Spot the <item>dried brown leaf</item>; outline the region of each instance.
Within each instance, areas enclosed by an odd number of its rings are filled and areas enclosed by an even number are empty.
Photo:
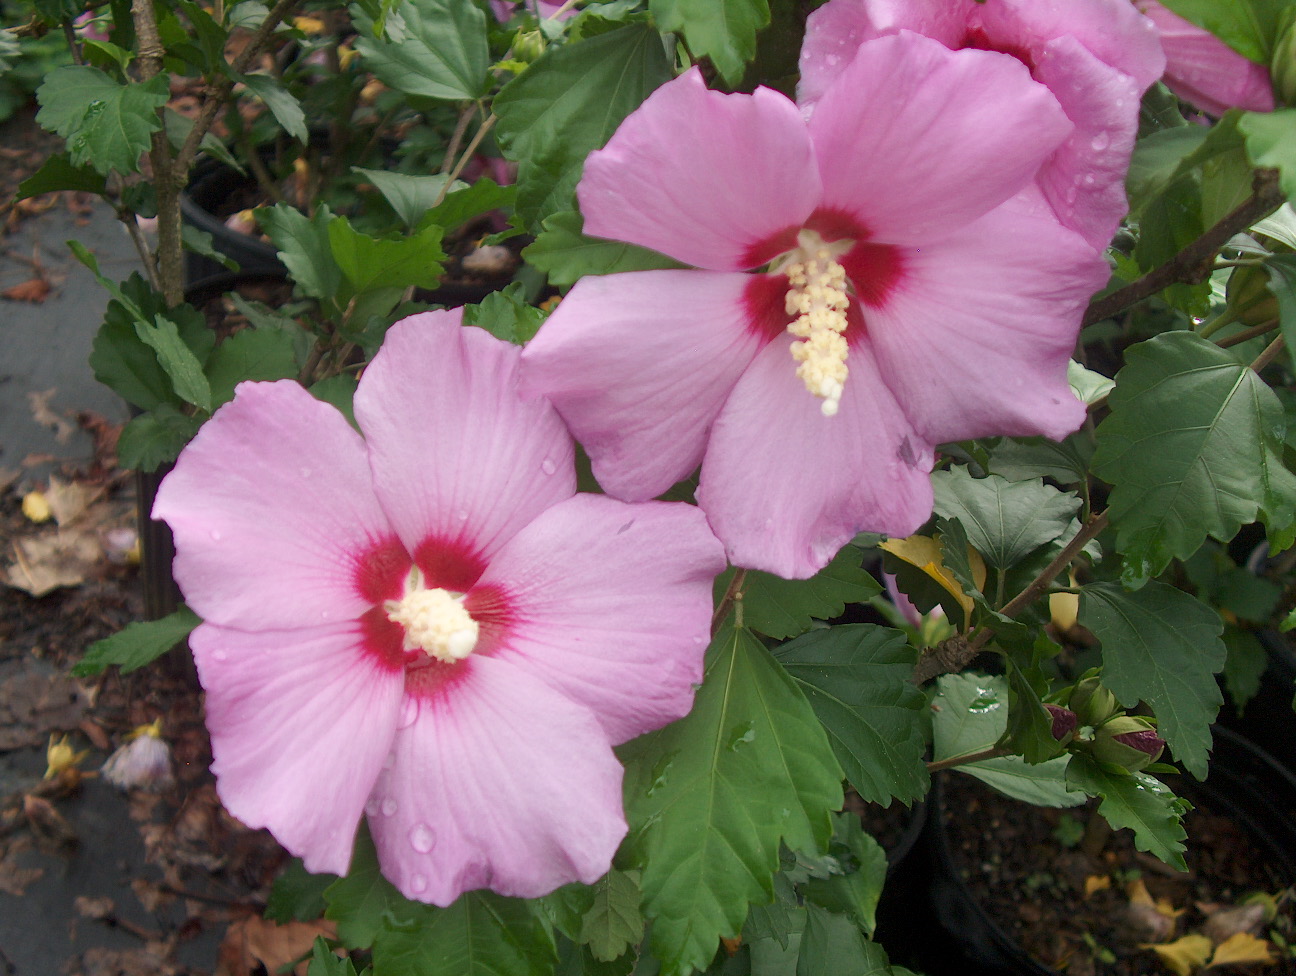
[[[7,584],[37,597],[43,596],[58,588],[80,585],[104,557],[102,547],[95,533],[72,530],[53,533],[45,533],[15,540],[11,548],[11,562],[7,569]]]
[[[309,954],[316,937],[335,938],[336,929],[333,923],[323,920],[312,922],[290,922],[282,925],[250,914],[237,920],[230,925],[221,948],[214,976],[255,976],[260,966],[273,973]],[[304,976],[310,962],[307,958],[291,970],[296,976]]]
[[[45,301],[51,290],[51,286],[48,280],[42,276],[37,276],[6,289],[0,293],[0,297],[10,300],[39,304]]]
[[[55,430],[55,440],[61,444],[66,443],[76,431],[76,424],[67,418],[55,412],[50,406],[50,401],[56,392],[56,387],[44,391],[28,393],[29,408],[36,423]]]

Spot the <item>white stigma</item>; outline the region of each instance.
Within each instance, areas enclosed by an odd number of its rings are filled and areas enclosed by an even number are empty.
[[[407,580],[404,595],[401,599],[385,601],[384,608],[389,619],[401,625],[405,632],[403,650],[420,650],[443,663],[452,663],[468,657],[475,649],[479,635],[479,626],[463,605],[463,596],[440,588],[426,588],[420,570],[413,568]]]
[[[829,245],[814,231],[803,230],[798,233],[798,248],[788,255],[789,262],[780,269],[787,275],[789,286],[785,300],[787,314],[798,316],[786,327],[789,333],[801,340],[791,346],[792,357],[798,364],[796,372],[810,393],[822,399],[821,410],[826,417],[837,414],[847,375],[848,345],[843,334],[847,327],[847,311],[849,303],[845,270],[834,258],[852,247],[853,241],[839,241]]]

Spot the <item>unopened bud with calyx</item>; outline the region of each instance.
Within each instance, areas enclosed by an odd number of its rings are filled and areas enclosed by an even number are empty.
[[[1120,708],[1115,696],[1100,683],[1097,670],[1091,670],[1084,675],[1074,688],[1066,704],[1076,715],[1081,726],[1097,727],[1116,715]]]
[[[1092,756],[1097,760],[1118,765],[1131,772],[1142,770],[1158,760],[1164,750],[1165,742],[1158,736],[1154,723],[1149,719],[1134,716],[1122,715],[1110,719],[1097,730],[1090,749]]]
[[[1044,707],[1049,713],[1051,721],[1051,732],[1054,739],[1065,745],[1071,741],[1078,726],[1078,718],[1075,712],[1060,705],[1046,703]]]
[[[518,31],[513,39],[512,48],[512,57],[518,61],[528,64],[532,63],[540,57],[546,50],[546,43],[543,35],[538,29],[528,31]]]

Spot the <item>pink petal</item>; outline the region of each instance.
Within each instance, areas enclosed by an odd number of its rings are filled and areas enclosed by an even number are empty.
[[[514,663],[594,712],[614,745],[683,717],[692,706],[694,686],[700,684],[712,613],[712,582],[726,566],[723,549],[697,508],[680,503],[649,502],[629,505],[603,496],[579,495],[546,511],[499,552],[481,581],[482,586],[497,586],[505,592],[513,622],[494,657]]]
[[[293,381],[239,384],[235,399],[218,410],[186,448],[158,491],[152,515],[169,523],[175,535],[177,554],[172,571],[192,609],[210,622],[250,629],[292,628],[357,617],[371,606],[357,578],[357,561],[392,534],[374,493],[362,440],[336,409],[318,400]]]
[[[744,295],[752,276],[698,271],[646,271],[580,279],[523,352],[522,390],[549,397],[591,458],[595,475],[606,492],[624,500],[641,501],[657,496],[693,472],[701,460],[708,431],[734,384],[760,347],[763,338],[751,328]]]
[[[873,238],[889,243],[918,243],[971,221],[1016,193],[1073,129],[1051,92],[1031,79],[1023,63],[1002,54],[973,50],[950,51],[935,40],[904,31],[861,44],[858,55],[819,100],[809,124],[824,183],[823,207],[843,211],[870,228]]]
[[[368,818],[384,875],[407,897],[446,906],[464,892],[485,887],[508,896],[539,897],[568,882],[592,883],[605,873],[626,830],[621,799],[622,769],[594,715],[522,669],[476,654],[463,662],[462,676],[419,704],[404,716],[393,747],[391,766],[380,775]]]
[[[934,461],[930,444],[917,435],[882,381],[868,345],[852,345],[848,362],[850,372],[837,416],[823,417],[818,399],[807,392],[795,373],[789,339],[771,342],[757,357],[731,395],[713,429],[696,498],[735,565],[769,571],[787,578],[805,578],[817,572],[860,530],[904,536],[913,533],[931,514],[932,491],[928,474]]]
[[[496,339],[482,329],[461,327],[461,311],[420,313],[395,324],[362,378],[355,397],[355,415],[366,436],[377,494],[402,542],[423,566],[430,548],[454,551],[482,566],[503,543],[540,512],[575,492],[574,447],[557,413],[543,400],[524,401],[516,389],[520,349]]]
[[[1065,374],[1088,299],[1108,281],[1108,265],[1077,235],[1061,227],[1034,188],[949,237],[906,254],[906,277],[881,306],[865,312],[869,338],[885,381],[922,437],[934,443],[993,435],[1043,435],[1059,439],[1079,427],[1086,410],[1071,392]]]
[[[394,734],[403,686],[403,672],[366,650],[355,624],[312,628],[308,630],[250,633],[204,624],[189,638],[205,693],[206,722],[211,735],[218,794],[229,811],[248,826],[268,828],[285,848],[303,858],[308,871],[345,874],[349,863],[355,830]]]
[[[907,29],[932,38],[953,49],[959,48],[966,29],[967,14],[966,3],[949,0],[830,0],[809,15],[799,60],[800,76],[797,91],[797,101],[807,115],[830,85],[849,66],[861,42]]]
[[[1035,77],[1051,89],[1076,128],[1041,169],[1038,182],[1063,225],[1082,234],[1095,249],[1105,249],[1128,209],[1124,182],[1137,132],[1141,90],[1134,78],[1103,63],[1071,37],[1062,37],[1045,45],[1038,54]]]
[[[764,262],[751,256],[758,245],[790,227],[799,227],[819,202],[820,184],[805,127],[794,104],[781,94],[761,87],[752,94],[725,94],[708,90],[696,67],[658,89],[622,123],[605,147],[589,155],[577,190],[586,233],[646,246],[690,265],[713,270],[739,270]]]
[[[1204,111],[1217,116],[1234,107],[1263,112],[1273,111],[1275,105],[1269,70],[1234,51],[1212,34],[1174,13],[1155,0],[1138,0],[1137,6],[1156,26],[1167,61],[1164,83],[1175,93]]]

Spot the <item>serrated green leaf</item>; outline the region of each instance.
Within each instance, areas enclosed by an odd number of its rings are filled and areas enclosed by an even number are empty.
[[[327,944],[322,937],[317,936],[313,944],[310,965],[307,971],[307,976],[356,976],[356,971],[349,957],[338,957],[329,949]]]
[[[167,103],[169,92],[166,75],[159,75],[147,82],[121,84],[99,69],[84,65],[58,67],[48,74],[36,94],[41,107],[36,121],[47,129],[67,139],[71,164],[76,167],[90,166],[101,174],[137,172],[140,156],[149,149],[151,133],[161,130],[162,123],[157,110]]]
[[[506,210],[512,206],[517,196],[517,185],[500,186],[488,178],[481,178],[470,186],[450,191],[440,204],[428,211],[425,219],[441,226],[447,230],[452,230],[477,217],[495,210]]]
[[[590,907],[583,916],[579,941],[588,946],[595,959],[602,962],[613,962],[642,939],[644,922],[640,907],[641,894],[638,883],[638,872],[622,872],[614,869],[593,886],[593,899]]]
[[[932,474],[935,497],[934,512],[946,518],[958,518],[967,533],[968,542],[982,554],[988,565],[998,569],[1008,569],[1040,547],[1054,540],[1067,529],[1080,507],[1080,498],[1043,483],[1041,479],[1013,483],[993,474],[981,479],[974,479],[965,467],[957,467]]]
[[[1264,515],[1283,528],[1296,520],[1296,477],[1283,466],[1281,450],[1286,424],[1282,406],[1272,391],[1257,375],[1211,343],[1188,331],[1166,333],[1130,348],[1109,402],[1113,413],[1098,427],[1094,473],[1113,485],[1109,509],[1117,534],[1117,547],[1125,556],[1124,580],[1133,585],[1160,573],[1173,557],[1188,558],[1208,536],[1227,542],[1242,525]]]
[[[421,976],[549,976],[557,956],[552,934],[537,913],[535,903],[503,897],[485,890],[463,894],[446,909],[417,904],[407,921],[383,924],[374,939],[374,967],[377,972]]]
[[[859,927],[847,917],[829,912],[814,905],[807,907],[808,915],[798,954],[797,976],[892,976],[886,951],[876,943],[866,940]]]
[[[490,54],[487,41],[486,16],[471,0],[405,0],[392,8],[380,29],[358,3],[350,8],[360,33],[355,44],[366,67],[391,88],[409,95],[449,101],[472,100],[485,94],[489,85]]]
[[[761,940],[772,940],[783,950],[787,950],[795,938],[799,939],[800,928],[804,923],[803,917],[798,919],[799,898],[792,882],[786,872],[780,872],[774,879],[774,899],[767,904],[752,906],[742,931],[742,939],[748,944]]]
[[[601,275],[631,271],[681,268],[685,266],[656,252],[630,244],[589,237],[582,234],[583,218],[578,212],[566,211],[545,218],[540,235],[522,252],[527,261],[548,275],[550,282],[556,285],[569,285],[586,275]]]
[[[1047,477],[1065,486],[1080,484],[1086,478],[1093,447],[1089,436],[1073,436],[1060,443],[1044,438],[1003,438],[999,444],[990,449],[989,471],[1011,481],[1026,481],[1034,478]]]
[[[1006,730],[1010,700],[1007,681],[1003,677],[964,673],[943,675],[938,679],[937,692],[932,704],[933,757],[938,760],[974,754],[990,748],[1000,740]],[[1032,766],[1016,755],[983,760],[955,767],[958,772],[973,776],[1009,796],[1038,806],[1069,807],[1083,803],[1083,798],[1067,790],[1064,779],[1067,760],[1065,756]]]
[[[1020,754],[1028,765],[1039,765],[1059,757],[1062,750],[1052,734],[1052,718],[1044,707],[1042,698],[1048,689],[1048,680],[1034,660],[1025,666],[1010,655],[1007,660],[1007,672],[1009,695],[1009,707],[1005,741],[1007,746]]]
[[[342,284],[342,272],[333,256],[328,228],[334,218],[327,206],[320,206],[311,218],[284,202],[272,208],[263,208],[256,212],[257,220],[277,249],[279,256],[302,292],[315,298],[328,299],[336,296]]]
[[[118,457],[121,467],[149,473],[174,460],[197,432],[201,423],[198,418],[182,413],[170,404],[163,403],[136,417],[126,424],[119,437],[117,447]]]
[[[742,79],[746,65],[756,54],[756,34],[770,22],[770,12],[767,0],[650,0],[649,9],[661,32],[682,33],[694,57],[709,57],[729,85],[734,86]]]
[[[911,680],[916,654],[901,632],[877,626],[851,624],[813,631],[777,648],[774,655],[799,685],[824,727],[835,754],[852,786],[867,801],[889,805],[893,797],[908,802],[921,798],[930,786],[923,755],[925,749],[921,714],[927,700]]]
[[[1199,779],[1205,779],[1211,740],[1210,729],[1223,699],[1214,677],[1224,666],[1227,651],[1219,637],[1224,624],[1215,611],[1183,591],[1156,581],[1133,593],[1112,582],[1086,585],[1081,592],[1079,621],[1101,641],[1104,661],[1103,682],[1127,709],[1141,700],[1153,707],[1160,733],[1178,760]]]
[[[673,77],[672,64],[663,49],[659,33],[646,25],[634,24],[573,44],[553,46],[525,72],[507,84],[494,99],[493,108],[499,118],[495,133],[508,157],[520,163],[517,213],[533,231],[551,213],[574,209],[573,191],[588,152],[601,147],[621,123],[652,91]]]
[[[1277,168],[1280,174],[1279,181],[1281,188],[1289,198],[1296,198],[1296,108],[1280,108],[1271,113],[1249,112],[1241,117],[1238,126],[1245,137],[1247,154],[1255,166]]]
[[[1268,656],[1264,647],[1254,633],[1231,626],[1226,626],[1223,633],[1223,640],[1227,650],[1227,656],[1223,670],[1228,695],[1239,715],[1243,713],[1246,705],[1259,691],[1262,677],[1268,665]]]
[[[188,607],[183,606],[172,613],[157,620],[132,623],[114,635],[92,643],[83,657],[72,669],[72,674],[80,678],[99,674],[109,666],[118,666],[124,675],[149,664],[181,642],[202,622]]]
[[[15,200],[21,200],[51,192],[66,190],[104,194],[106,186],[106,177],[89,165],[74,165],[66,154],[55,154],[46,159],[39,169],[19,184]]]
[[[349,374],[344,374],[326,378],[315,383],[308,390],[317,398],[336,407],[346,418],[352,426],[358,428],[354,415],[353,401],[358,382],[355,377]]]
[[[180,333],[177,323],[161,314],[154,317],[152,325],[141,321],[134,322],[134,328],[138,337],[155,351],[160,365],[170,379],[176,394],[186,402],[208,412],[212,410],[212,392],[201,362],[192,350],[186,344]]]
[[[831,912],[849,917],[871,939],[876,927],[876,911],[887,875],[888,865],[886,852],[876,840],[865,832],[858,816],[848,812],[835,817],[834,850],[844,849],[854,863],[851,870],[822,879],[813,878],[800,885],[805,900]]]
[[[292,921],[311,921],[322,917],[326,908],[324,897],[325,890],[339,879],[335,874],[313,874],[306,871],[300,858],[293,858],[275,881],[267,900],[264,917],[282,924]]]
[[[644,911],[652,923],[652,944],[665,974],[684,974],[709,964],[720,937],[737,936],[752,904],[772,899],[781,841],[794,850],[819,851],[831,836],[830,812],[842,806],[841,772],[823,731],[797,686],[750,633],[725,627],[711,644],[706,677],[688,717],[624,746],[626,807],[632,831],[623,848],[626,859],[643,870]]]
[[[429,226],[416,233],[389,238],[376,238],[355,230],[345,217],[337,217],[328,224],[328,238],[334,259],[357,293],[369,292],[384,288],[435,287],[444,269],[441,264],[445,254],[441,247],[443,229],[439,226]]]
[[[369,948],[387,922],[405,924],[421,908],[409,901],[381,874],[374,845],[366,826],[362,826],[357,836],[348,873],[325,889],[326,917],[337,923],[338,936],[342,943],[352,948]]]
[[[1275,295],[1278,305],[1280,326],[1284,340],[1289,349],[1296,348],[1296,254],[1274,254],[1267,257],[1264,268],[1268,275],[1267,287]]]
[[[227,338],[216,347],[208,363],[206,372],[210,384],[213,408],[233,398],[236,385],[244,381],[269,381],[293,378],[297,375],[298,367],[295,356],[294,337],[289,331],[278,329],[244,329]]]
[[[841,614],[847,604],[864,602],[881,592],[881,587],[861,565],[863,554],[858,548],[848,545],[842,549],[824,569],[807,580],[787,580],[769,573],[754,571],[747,572],[743,586],[743,625],[775,639],[784,639],[805,632],[814,626],[815,620],[831,619]],[[735,571],[730,569],[716,579],[714,590],[717,600],[725,591]]]
[[[183,246],[188,250],[207,258],[220,264],[230,271],[236,271],[239,267],[237,261],[216,249],[213,236],[186,221],[181,228],[181,237]]]
[[[1100,373],[1089,369],[1074,360],[1069,360],[1067,369],[1068,383],[1076,397],[1086,404],[1093,404],[1106,396],[1114,386],[1114,381]]]
[[[1256,63],[1268,65],[1278,25],[1278,18],[1284,6],[1283,0],[1231,0],[1225,3],[1218,0],[1163,0],[1165,6],[1182,17],[1213,34],[1234,50]]]
[[[1181,871],[1187,870],[1183,855],[1186,833],[1181,824],[1183,810],[1182,801],[1157,779],[1145,773],[1130,773],[1102,766],[1088,756],[1078,754],[1071,756],[1066,772],[1066,783],[1074,789],[1103,798],[1098,811],[1115,829],[1128,828],[1133,829],[1135,846]]]
[[[445,187],[448,179],[448,174],[422,176],[353,167],[353,171],[363,176],[375,186],[405,225],[412,229],[434,205]],[[468,184],[456,180],[452,186],[467,190]]]
[[[527,304],[524,298],[525,290],[521,283],[515,282],[504,289],[490,294],[479,304],[464,306],[464,325],[482,328],[504,341],[521,345],[530,340],[537,332],[547,316],[544,310]]]
[[[618,959],[610,962],[603,962],[595,959],[589,951],[588,947],[575,943],[568,939],[558,938],[557,943],[558,960],[551,976],[630,976],[636,967],[637,955],[630,951]]]

